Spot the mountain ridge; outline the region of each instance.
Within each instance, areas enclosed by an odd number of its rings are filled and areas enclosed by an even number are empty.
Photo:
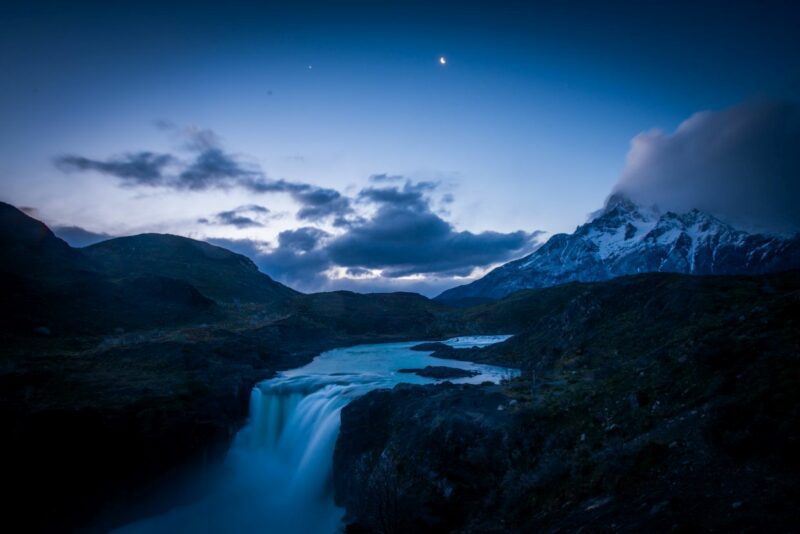
[[[58,237],[43,223],[9,204],[0,203],[0,287],[4,295],[0,310],[5,320],[0,325],[0,335],[9,336],[97,334],[220,320],[241,303],[256,305],[264,309],[281,309],[298,293],[265,275],[246,257],[208,243],[166,234],[149,234],[111,239],[85,248],[74,248]]]
[[[611,196],[599,214],[570,234],[556,234],[529,255],[502,265],[474,282],[447,290],[437,296],[435,300],[456,302],[465,299],[497,299],[521,289],[542,288],[569,282],[604,281],[618,276],[648,272],[673,272],[687,274],[763,274],[800,268],[800,233],[789,237],[752,233],[737,229],[708,213],[695,209],[684,213],[660,212],[656,209],[638,206],[624,196],[618,194]]]
[[[206,242],[169,234],[144,233],[132,236],[113,238],[79,249],[105,272],[113,276],[126,276],[132,274],[158,274],[185,280],[195,286],[203,294],[218,301],[262,302],[268,300],[286,300],[300,293],[263,274],[248,257]]]

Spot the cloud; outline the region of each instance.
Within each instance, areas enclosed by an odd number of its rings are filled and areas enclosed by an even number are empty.
[[[385,187],[371,187],[365,188],[360,191],[358,196],[359,200],[384,205],[392,205],[396,207],[416,211],[426,211],[429,207],[429,199],[425,196],[436,189],[437,185],[435,182],[430,182],[426,181],[413,183],[407,179],[402,188],[397,186]]]
[[[298,229],[281,232],[278,237],[280,247],[286,249],[302,253],[307,253],[317,248],[322,241],[330,236],[330,234],[320,229],[312,227],[303,227]]]
[[[301,220],[318,221],[330,217],[344,217],[353,212],[349,200],[334,189],[323,188],[304,183],[292,182],[284,180],[247,179],[241,182],[243,186],[255,193],[287,193],[301,206],[296,217]]]
[[[94,159],[72,154],[55,157],[55,166],[66,173],[92,171],[119,179],[125,187],[162,187],[178,190],[201,191],[238,188],[258,194],[285,193],[300,205],[297,215],[298,219],[306,221],[320,221],[332,218],[342,225],[353,211],[349,199],[334,189],[319,187],[307,183],[270,179],[257,166],[247,164],[238,156],[224,150],[219,136],[211,130],[192,127],[181,129],[167,120],[158,120],[155,125],[159,130],[174,132],[180,137],[182,149],[190,154],[190,158],[182,158],[177,155],[144,151],[132,152],[103,160]]]
[[[433,274],[441,276],[467,276],[476,268],[503,261],[522,255],[532,246],[535,235],[520,231],[509,233],[456,231],[452,225],[428,209],[419,210],[388,204],[381,207],[372,218],[330,241],[326,248],[333,264],[345,267],[357,267],[380,270],[383,276],[400,277],[418,274]]]
[[[639,204],[654,205],[666,210],[685,211],[695,208],[714,213],[724,219],[741,226],[770,231],[793,231],[800,228],[800,146],[800,110],[796,104],[785,102],[751,102],[723,110],[696,113],[679,125],[675,132],[648,131],[633,138],[622,175],[613,193],[623,193]]]
[[[271,211],[267,208],[259,205],[251,204],[220,212],[216,214],[211,218],[204,218],[198,219],[199,223],[213,225],[226,225],[240,228],[265,227],[264,219]]]
[[[435,182],[412,182],[407,179],[403,186],[369,187],[360,191],[358,199],[376,204],[378,208],[372,217],[352,226],[349,231],[331,240],[326,247],[333,263],[338,266],[380,270],[383,276],[395,278],[419,274],[432,274],[442,276],[467,276],[476,268],[503,261],[523,254],[530,249],[537,234],[520,231],[509,233],[456,231],[451,224],[432,211],[429,195],[438,187]]]
[[[303,291],[316,291],[326,287],[330,281],[324,273],[331,267],[331,262],[321,242],[330,235],[314,227],[302,227],[297,229],[279,233],[277,246],[270,249],[268,243],[247,239],[209,239],[209,242],[248,256],[256,263],[261,270],[275,279]]]
[[[352,220],[341,233],[335,235],[310,226],[282,232],[278,237],[277,245],[271,248],[262,243],[240,240],[229,244],[234,250],[250,252],[251,257],[262,270],[278,280],[305,291],[325,289],[334,284],[338,287],[362,287],[372,289],[401,290],[426,287],[425,293],[433,294],[450,283],[453,276],[468,276],[476,269],[521,256],[533,249],[538,232],[529,233],[521,231],[508,233],[456,231],[452,225],[431,211],[429,195],[437,186],[428,182],[414,183],[407,181],[404,185],[384,188],[365,188],[358,194],[359,202],[368,202],[377,208],[371,216]],[[328,275],[338,268],[347,276],[332,281]],[[419,275],[426,279],[412,282],[399,279]]]
[[[77,226],[54,226],[50,228],[56,236],[67,242],[70,246],[80,248],[113,238],[114,236],[104,233],[96,233]]]
[[[177,160],[171,155],[144,151],[137,152],[128,153],[102,161],[74,155],[64,155],[56,158],[55,163],[58,168],[65,172],[94,171],[99,173],[116,177],[122,180],[123,185],[130,186],[142,185],[153,186],[164,186],[167,178],[164,174],[166,168]]]
[[[200,191],[216,188],[227,188],[234,187],[240,184],[240,179],[251,177],[260,177],[260,172],[246,168],[231,155],[218,148],[208,148],[199,152],[194,160],[189,163],[178,175],[171,185],[176,188]]]
[[[359,281],[365,286],[418,287],[409,282],[410,278],[440,280],[433,287],[438,288],[453,276],[468,276],[477,269],[524,255],[532,249],[538,233],[520,231],[507,233],[458,231],[432,207],[453,202],[452,194],[440,194],[438,182],[426,181],[415,182],[398,175],[378,174],[369,177],[370,184],[351,197],[336,190],[307,183],[268,178],[257,166],[248,164],[239,156],[224,149],[221,139],[210,129],[182,128],[162,119],[155,127],[176,137],[181,154],[159,154],[151,152],[135,152],[104,160],[95,160],[76,155],[57,157],[56,164],[64,171],[93,171],[119,179],[125,186],[169,188],[180,191],[201,191],[237,188],[259,195],[286,194],[298,205],[296,218],[304,223],[302,227],[281,232],[274,244],[258,241],[215,238],[210,241],[251,257],[264,272],[283,282],[303,290],[327,288],[334,283],[345,285]],[[204,224],[246,228],[263,227],[270,210],[254,204],[218,212],[197,222]],[[330,222],[333,233],[311,226]]]

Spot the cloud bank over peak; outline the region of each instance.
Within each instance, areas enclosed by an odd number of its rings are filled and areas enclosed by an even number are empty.
[[[800,147],[800,109],[796,103],[759,101],[746,103],[719,111],[707,111],[696,113],[679,125],[673,133],[654,130],[640,134],[632,140],[624,170],[612,194],[622,193],[641,205],[656,205],[663,210],[686,211],[695,208],[713,213],[738,226],[766,231],[791,232],[800,229]]]

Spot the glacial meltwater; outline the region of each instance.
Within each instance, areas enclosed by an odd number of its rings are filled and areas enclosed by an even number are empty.
[[[120,533],[207,533],[228,532],[278,534],[333,533],[341,530],[344,511],[334,505],[332,484],[333,452],[339,429],[341,409],[353,399],[376,388],[390,388],[399,383],[429,384],[442,381],[397,371],[407,368],[423,368],[427,366],[445,366],[477,372],[474,376],[449,380],[455,383],[495,382],[517,375],[515,370],[467,362],[434,358],[431,353],[410,350],[419,341],[356,346],[324,352],[304,367],[284,372],[255,386],[252,390],[248,423],[236,436],[226,458],[223,472],[202,500],[172,510],[162,515],[139,521],[121,528]],[[446,343],[457,348],[483,346],[503,341],[510,336],[471,336],[450,339]]]

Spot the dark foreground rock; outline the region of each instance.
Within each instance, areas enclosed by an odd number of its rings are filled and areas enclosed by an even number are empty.
[[[465,511],[485,499],[501,482],[506,461],[503,443],[507,436],[509,412],[497,410],[509,402],[499,387],[481,387],[446,383],[438,386],[419,386],[401,385],[392,390],[374,391],[348,405],[342,412],[342,425],[335,451],[335,487],[338,504],[347,508],[348,516],[355,524],[351,528],[373,532],[445,532],[465,523]]]
[[[540,532],[605,531],[648,532],[680,531],[797,532],[800,526],[795,507],[800,491],[800,289],[800,277],[793,273],[768,277],[738,278],[635,277],[602,284],[567,286],[512,296],[507,302],[466,312],[497,321],[509,316],[522,327],[511,341],[474,352],[478,360],[521,367],[524,375],[501,386],[403,386],[366,395],[344,408],[334,464],[336,500],[346,508],[351,532]]]
[[[471,377],[480,374],[479,372],[451,367],[443,366],[427,366],[424,368],[400,369],[397,371],[401,373],[415,374],[419,376],[436,379],[463,378]]]

